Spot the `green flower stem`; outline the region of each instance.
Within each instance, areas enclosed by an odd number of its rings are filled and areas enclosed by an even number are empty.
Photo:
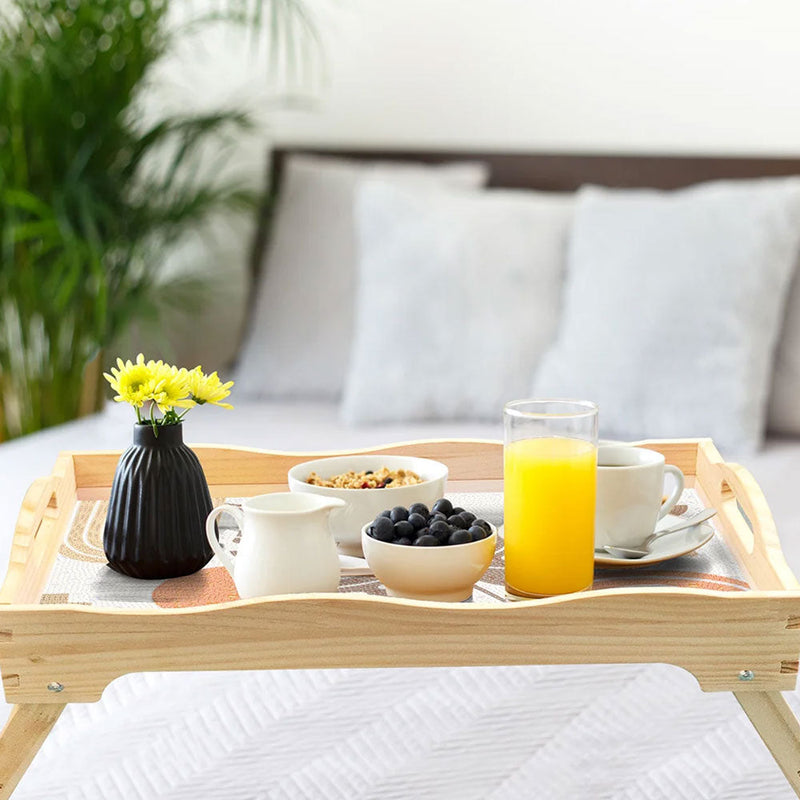
[[[155,418],[155,410],[156,404],[153,402],[151,402],[150,413],[150,420],[155,438],[158,438],[158,426],[157,422]]]

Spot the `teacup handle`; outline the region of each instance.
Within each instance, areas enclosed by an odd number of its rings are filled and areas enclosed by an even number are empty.
[[[206,532],[209,544],[223,565],[233,577],[234,565],[234,560],[218,540],[215,525],[217,519],[221,513],[227,512],[234,517],[240,530],[244,527],[244,516],[241,508],[227,504],[223,504],[213,509],[208,516],[206,522]]]
[[[685,480],[682,471],[678,468],[672,465],[664,465],[664,474],[671,474],[675,481],[675,488],[669,498],[663,503],[659,512],[658,519],[661,519],[673,510],[681,496],[684,489]]]

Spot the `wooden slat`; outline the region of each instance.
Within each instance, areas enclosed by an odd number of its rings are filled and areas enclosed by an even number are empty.
[[[632,444],[659,452],[665,456],[666,463],[676,466],[682,471],[687,479],[687,486],[691,484],[691,480],[696,474],[696,470],[698,447],[698,440],[686,439],[682,440],[643,440]]]
[[[261,450],[250,448],[209,445],[190,445],[201,460],[209,484],[236,485],[285,484],[287,471],[296,464],[317,458],[350,454],[397,454],[430,458],[444,462],[449,466],[449,480],[502,480],[503,472],[502,441],[460,439],[456,440],[429,440],[400,443],[351,451],[295,452]],[[79,491],[89,488],[110,487],[121,451],[70,452],[74,462],[76,485]],[[689,477],[694,476],[697,457],[697,440],[648,440],[637,444],[663,453],[669,463],[677,465]]]
[[[502,479],[502,443],[492,440],[433,440],[403,443],[351,451],[335,451],[312,453],[298,453],[209,445],[191,445],[201,462],[209,484],[285,484],[287,471],[296,464],[316,458],[354,453],[363,454],[399,454],[432,458],[446,462],[450,471],[450,477],[455,480],[479,480],[487,478]],[[77,489],[111,486],[120,451],[73,452]]]
[[[652,662],[674,663],[694,674],[704,690],[764,690],[792,688],[797,676],[785,666],[795,660],[800,649],[800,628],[796,624],[800,593],[730,594],[681,589],[615,589],[542,600],[499,605],[427,603],[356,595],[303,595],[266,598],[188,610],[108,611],[70,606],[10,607],[0,612],[0,663],[8,702],[95,701],[110,681],[128,672],[169,670],[373,667]],[[757,679],[744,685],[738,678],[740,669],[753,669]],[[45,688],[50,681],[62,682],[65,690],[54,698]]]
[[[212,497],[250,497],[260,494],[288,491],[288,484],[284,482],[276,484],[258,484],[254,483],[242,484],[210,484],[209,488]],[[447,487],[447,492],[454,493],[465,492],[503,492],[503,480],[448,480]],[[77,499],[83,501],[108,500],[110,496],[110,487],[95,487],[77,490]]]

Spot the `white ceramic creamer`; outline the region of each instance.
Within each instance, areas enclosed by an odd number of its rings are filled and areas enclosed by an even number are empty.
[[[337,592],[340,576],[340,564],[334,539],[329,522],[330,512],[347,504],[341,499],[305,494],[285,492],[255,496],[246,500],[241,507],[224,504],[212,510],[207,519],[206,532],[211,548],[231,574],[241,599],[267,595],[313,592]],[[241,538],[235,560],[217,540],[215,525],[217,517],[226,511],[235,518],[241,530]]]

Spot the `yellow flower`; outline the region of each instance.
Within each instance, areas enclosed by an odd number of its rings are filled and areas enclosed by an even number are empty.
[[[153,367],[154,377],[150,389],[151,393],[149,398],[155,402],[161,412],[164,413],[174,408],[191,408],[195,404],[189,396],[188,374],[187,370],[169,366],[157,362]]]
[[[162,362],[152,360],[145,362],[144,355],[139,353],[135,363],[129,361],[123,362],[121,358],[117,358],[117,368],[111,368],[111,375],[104,373],[105,378],[117,393],[114,399],[118,402],[126,402],[137,408],[141,408],[147,401],[153,401],[163,413],[175,407],[188,408],[195,404],[189,397],[189,389],[187,381],[188,372],[184,369],[180,370]]]
[[[152,403],[149,410],[150,422],[154,426],[164,424],[178,424],[186,413],[177,415],[176,408],[188,409],[194,406],[208,403],[231,409],[232,405],[221,402],[229,395],[233,381],[222,384],[216,372],[206,376],[200,366],[191,371],[153,360],[146,361],[140,352],[134,362],[117,359],[117,367],[111,369],[111,375],[104,372],[104,376],[116,393],[115,400],[119,402],[127,402],[136,408],[137,420],[143,422],[139,409],[147,403]],[[155,406],[164,415],[162,420],[154,418]]]
[[[189,394],[192,401],[199,405],[208,403],[227,409],[233,409],[231,404],[220,402],[230,395],[230,388],[234,385],[233,381],[222,383],[216,371],[208,375],[204,374],[200,365],[187,373]]]
[[[113,400],[120,402],[126,402],[139,409],[150,397],[152,387],[153,371],[150,365],[144,363],[144,357],[140,352],[135,363],[129,361],[123,362],[121,358],[116,359],[118,368],[111,368],[111,375],[104,373],[104,377],[110,384],[113,390],[117,393]]]

